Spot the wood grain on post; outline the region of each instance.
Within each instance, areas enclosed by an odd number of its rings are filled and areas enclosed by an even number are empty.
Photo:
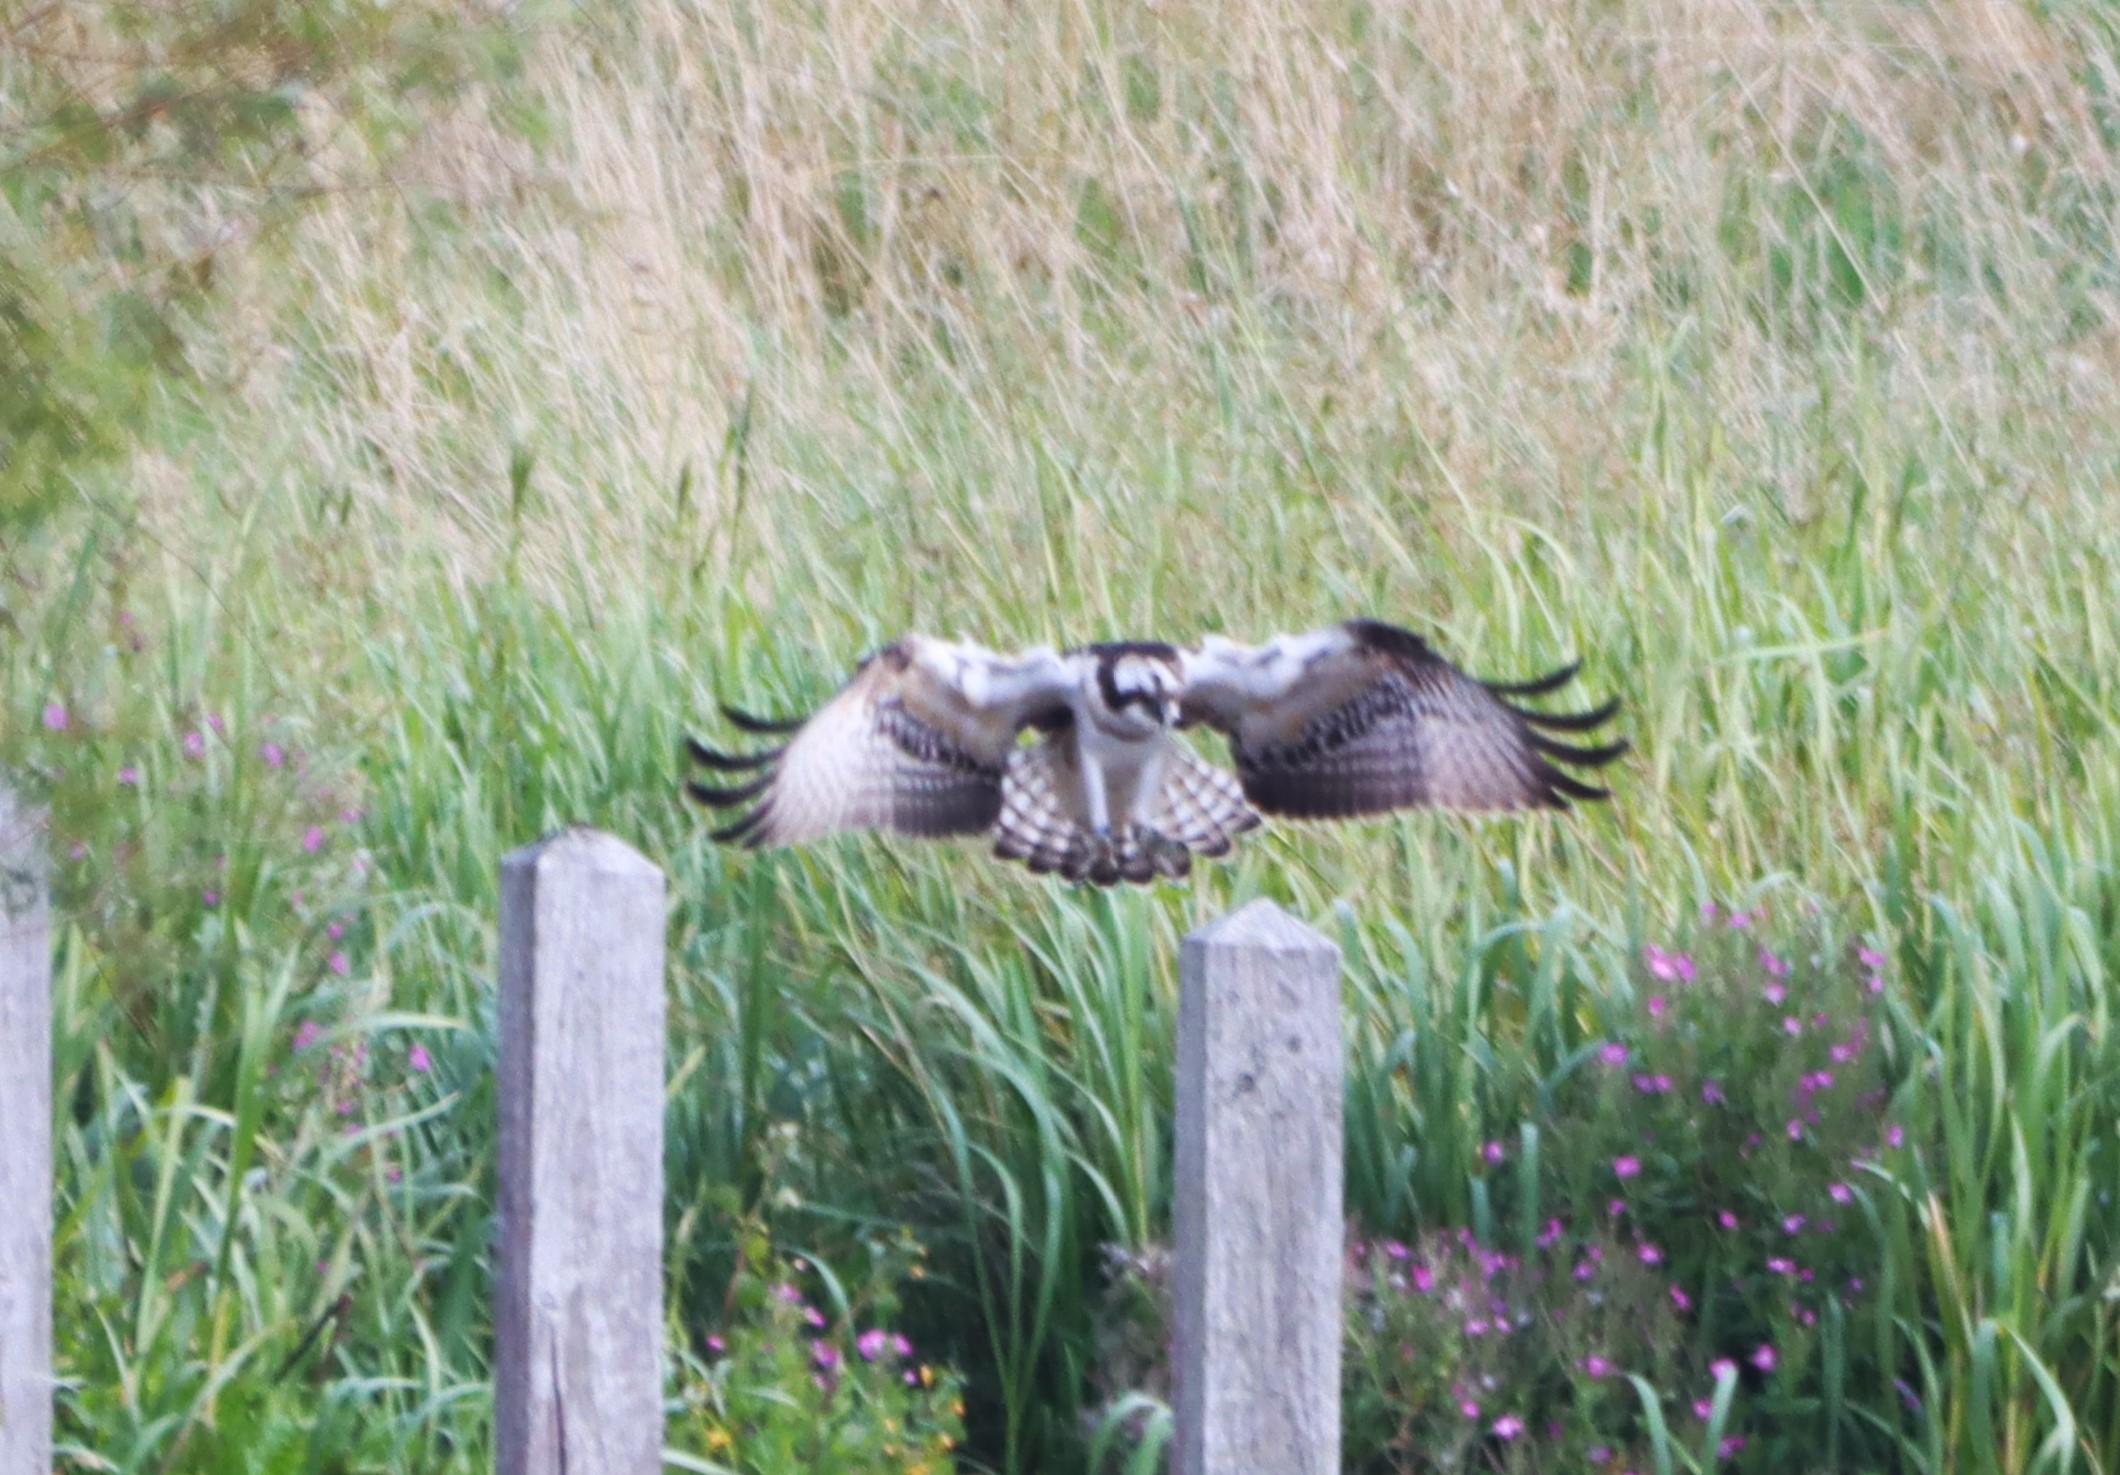
[[[660,870],[618,839],[577,827],[515,852],[501,866],[499,1033],[499,1238],[495,1285],[495,1438],[499,1475],[658,1475],[662,1443],[662,1273],[665,882]]]
[[[1186,936],[1182,950],[1176,1098],[1175,1202],[1176,1422],[1175,1475],[1336,1475],[1340,1468],[1343,1200],[1343,1087],[1338,950],[1328,939],[1261,899]]]
[[[51,958],[45,813],[22,803],[0,783],[0,1475],[49,1475],[52,1465]]]

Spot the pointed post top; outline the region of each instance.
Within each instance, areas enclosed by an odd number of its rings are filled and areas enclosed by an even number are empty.
[[[1280,955],[1331,954],[1336,959],[1340,948],[1327,937],[1268,899],[1259,897],[1236,910],[1196,928],[1183,939],[1189,945],[1218,949],[1260,950]]]
[[[502,861],[503,873],[527,870],[540,872],[559,867],[599,874],[652,876],[660,883],[663,872],[637,850],[615,836],[575,823],[506,854]]]

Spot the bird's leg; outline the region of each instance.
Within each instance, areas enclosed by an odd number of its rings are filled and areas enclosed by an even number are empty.
[[[1103,766],[1086,755],[1078,767],[1082,790],[1083,811],[1090,829],[1101,838],[1109,835],[1111,822],[1108,790]]]

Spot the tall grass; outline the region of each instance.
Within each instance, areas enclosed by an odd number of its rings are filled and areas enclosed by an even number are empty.
[[[1143,1248],[1165,1233],[1174,939],[1250,895],[1278,896],[1347,949],[1350,1211],[1378,1233],[1474,1225],[1489,1244],[1530,1235],[1563,1181],[1539,1122],[1581,1055],[1636,1003],[1640,947],[1684,942],[1702,900],[1805,904],[1888,948],[1895,1103],[1921,1150],[1865,1188],[1890,1280],[1841,1327],[1841,1364],[1874,1377],[1783,1415],[1881,1468],[2032,1471],[2120,1464],[2112,985],[2120,926],[2120,670],[2113,24],[2097,7],[1555,4],[1512,6],[761,6],[660,3],[545,15],[522,74],[434,119],[389,190],[327,194],[289,235],[226,262],[233,277],[122,476],[85,475],[78,512],[7,552],[6,752],[51,786],[67,841],[61,1013],[61,1424],[77,1460],[130,1470],[270,1468],[283,1444],[316,1467],[469,1468],[485,1459],[493,878],[502,852],[568,820],[614,829],[672,873],[671,1267],[680,1333],[697,1336],[729,1280],[733,1215],[759,1208],[819,1251],[908,1222],[937,1248],[913,1315],[968,1373],[974,1458],[1010,1472],[1078,1466],[1093,1433],[1101,1244]],[[825,695],[861,651],[907,627],[1010,642],[1296,628],[1359,610],[1414,623],[1481,672],[1531,672],[1579,652],[1638,747],[1611,809],[1468,828],[1423,818],[1265,835],[1185,888],[1111,898],[1067,891],[944,849],[861,838],[763,858],[714,851],[675,800],[677,741],[722,699],[795,711]]]

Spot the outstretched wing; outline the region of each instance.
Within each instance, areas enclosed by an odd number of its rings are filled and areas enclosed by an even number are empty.
[[[1551,733],[1588,733],[1606,723],[1618,709],[1616,700],[1582,713],[1543,713],[1513,704],[1505,698],[1545,695],[1574,677],[1576,664],[1523,684],[1484,683],[1458,670],[1410,632],[1376,621],[1357,620],[1248,648],[1214,636],[1184,655],[1183,721],[1208,723],[1228,734],[1244,794],[1262,811],[1299,818],[1329,818],[1422,805],[1477,812],[1567,806],[1569,801],[1608,798],[1608,791],[1582,782],[1562,768],[1601,768],[1627,750],[1625,741],[1582,747],[1559,741]]]
[[[1009,659],[982,648],[909,635],[865,660],[841,691],[806,720],[774,723],[725,709],[732,722],[748,731],[791,734],[785,746],[736,756],[687,742],[694,760],[712,769],[754,776],[726,787],[688,782],[690,797],[712,808],[756,804],[713,838],[758,847],[798,843],[843,830],[879,827],[921,837],[980,833],[992,827],[1001,810],[1003,773],[1018,731],[1028,723],[1060,720],[1070,682],[1062,658],[1043,648]]]

